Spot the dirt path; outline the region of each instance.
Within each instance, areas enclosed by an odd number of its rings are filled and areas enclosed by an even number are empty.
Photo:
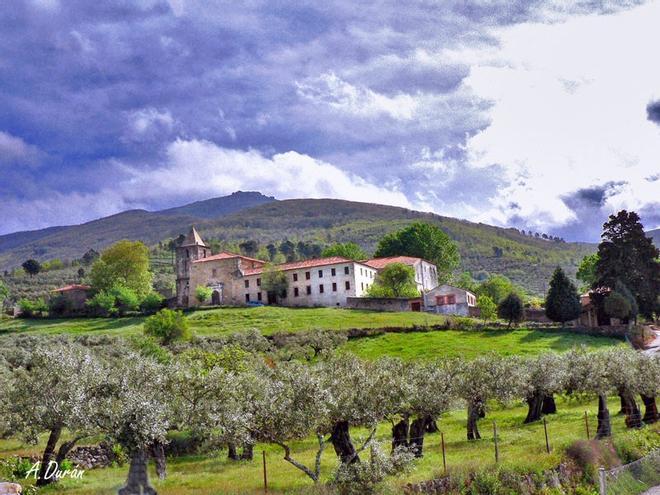
[[[660,495],[660,485],[659,485],[655,487],[654,487],[647,491],[640,495]]]
[[[651,332],[655,334],[655,339],[648,345],[645,348],[642,352],[649,354],[656,354],[660,353],[660,329],[656,326],[650,326]],[[660,495],[660,492],[657,493]]]

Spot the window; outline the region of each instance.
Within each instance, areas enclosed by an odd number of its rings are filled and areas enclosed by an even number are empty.
[[[298,297],[299,295],[299,290],[296,286],[294,289],[294,297]]]
[[[262,301],[262,292],[258,292],[257,295],[257,299],[258,301]]]
[[[306,293],[307,295],[311,295],[312,291],[311,288],[312,290],[311,286],[306,286]]]
[[[251,294],[247,293],[245,295],[245,302],[248,303],[250,302],[250,295]]]
[[[347,266],[345,267],[344,268],[344,274],[348,275],[350,272],[349,267]]]
[[[190,257],[190,253],[188,249],[186,249],[186,258],[189,258]]]
[[[212,275],[213,277],[217,277],[217,269],[213,268],[212,271]]]
[[[337,269],[333,268],[331,270],[331,276],[336,276],[336,270]]]
[[[363,274],[363,270],[364,269],[360,268],[360,273],[361,277]]]
[[[319,278],[322,278],[323,276],[323,270],[318,270],[318,274]]]
[[[311,274],[308,270],[306,273],[305,271],[305,276],[306,280],[309,280],[311,278]]]
[[[324,286],[325,285],[321,284],[319,286],[319,293],[324,293]]]
[[[345,288],[346,290],[350,290],[350,283],[351,282],[347,281],[345,283]]]
[[[361,285],[361,289],[364,290],[364,284],[362,281]]]
[[[293,281],[296,282],[298,281],[298,275],[299,274],[295,273],[293,275]]]
[[[244,282],[244,284],[245,288],[249,288],[249,280],[246,279]]]
[[[332,291],[335,292],[337,291],[337,284],[333,282],[332,285]]]
[[[438,296],[436,297],[436,301],[437,305],[448,305],[455,304],[455,295],[446,295],[442,296]]]
[[[257,286],[260,287],[261,285],[261,279],[259,278],[257,278],[256,281]]]

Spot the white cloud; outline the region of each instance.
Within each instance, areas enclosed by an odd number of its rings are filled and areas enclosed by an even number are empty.
[[[36,147],[27,143],[19,137],[0,131],[0,165],[22,165],[31,167],[38,165],[43,153]]]
[[[131,125],[132,129],[136,134],[141,135],[145,134],[155,127],[163,127],[170,130],[174,124],[174,119],[169,111],[160,111],[154,108],[150,107],[148,108],[143,108],[130,113]]]
[[[660,195],[657,184],[643,180],[660,170],[660,128],[647,120],[646,104],[660,96],[660,66],[655,61],[660,39],[657,21],[660,17],[660,1],[625,12],[609,15],[577,17],[560,24],[523,24],[492,32],[499,41],[498,48],[445,53],[447,59],[471,60],[471,72],[465,83],[477,96],[493,103],[489,113],[490,125],[467,141],[467,148],[472,166],[500,164],[505,168],[508,186],[499,191],[496,207],[482,213],[481,220],[506,223],[511,213],[508,205],[515,201],[522,209],[516,212],[528,219],[530,226],[544,227],[562,225],[575,220],[575,213],[559,198],[581,188],[622,180],[629,183],[606,199],[605,209],[638,208],[657,200]]]
[[[245,151],[223,148],[207,141],[178,139],[169,145],[166,154],[168,163],[156,169],[144,169],[127,166],[123,168],[131,178],[122,184],[123,195],[130,201],[160,200],[164,198],[189,199],[201,199],[230,193],[239,190],[258,190],[265,194],[273,195],[280,199],[293,198],[331,198],[380,203],[409,207],[409,203],[404,194],[394,189],[374,184],[327,163],[294,151],[276,154],[270,158],[254,150]]]
[[[418,109],[418,104],[414,97],[407,94],[401,94],[391,97],[377,93],[366,87],[353,85],[343,80],[334,73],[330,72],[315,78],[311,78],[297,84],[299,95],[320,105],[327,105],[338,111],[362,117],[377,117],[385,115],[397,120],[409,120],[414,117]]]

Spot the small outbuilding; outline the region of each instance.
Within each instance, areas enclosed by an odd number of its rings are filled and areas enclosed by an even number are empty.
[[[89,296],[91,290],[91,286],[82,284],[72,284],[52,290],[51,292],[54,297],[61,297],[65,300],[68,307],[71,311],[80,311],[85,309],[85,304]]]
[[[425,307],[426,311],[434,312],[442,314],[453,315],[468,316],[471,314],[470,309],[476,307],[477,300],[476,295],[467,290],[446,284],[435,287],[427,292],[424,296]]]

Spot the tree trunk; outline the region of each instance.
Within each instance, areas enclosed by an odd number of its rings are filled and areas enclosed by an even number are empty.
[[[409,423],[407,418],[400,421],[393,426],[392,431],[392,451],[399,447],[408,447]]]
[[[618,413],[616,414],[621,415],[628,415],[626,399],[622,390],[619,390],[618,393],[620,400],[620,409]]]
[[[483,408],[481,401],[473,401],[468,404],[467,432],[467,439],[472,440],[481,439],[481,437],[478,428],[478,419],[484,415]]]
[[[526,417],[524,421],[524,424],[532,423],[541,419],[542,415],[542,409],[544,398],[542,394],[536,392],[529,396],[526,400],[528,404],[528,412]]]
[[[642,400],[644,404],[645,409],[645,413],[643,418],[643,422],[647,424],[652,424],[658,421],[658,412],[655,397],[641,395]]]
[[[232,443],[228,443],[228,459],[231,460],[236,460],[234,461],[240,460],[240,458],[237,451],[236,445]]]
[[[58,451],[55,461],[60,467],[68,454],[75,445],[82,437],[77,437],[73,439],[62,443]]]
[[[147,467],[147,456],[144,450],[139,450],[132,453],[127,481],[125,486],[118,491],[118,495],[157,495],[156,491],[149,483]]]
[[[545,415],[548,414],[555,414],[557,411],[556,404],[554,398],[552,394],[546,395],[543,399],[543,403],[541,412]]]
[[[433,417],[429,416],[424,416],[414,420],[410,428],[410,439],[409,444],[415,456],[419,458],[423,457],[423,446],[425,433],[430,433],[437,432],[438,430],[436,423]]]
[[[596,438],[599,439],[609,437],[611,436],[611,428],[609,411],[607,407],[607,403],[605,395],[599,395],[598,400],[598,425],[596,434]]]
[[[351,464],[360,462],[360,459],[352,442],[350,437],[349,424],[347,421],[339,421],[333,425],[333,427],[330,439],[337,455],[343,464]]]
[[[248,443],[247,443],[243,445],[243,447],[242,452],[240,458],[242,460],[253,460],[253,454],[254,444]]]
[[[624,391],[621,395],[624,405],[623,409],[625,416],[625,423],[628,428],[641,428],[643,424],[641,412],[635,400],[633,395],[628,391]]]
[[[59,440],[62,430],[62,426],[57,426],[50,431],[50,432],[45,449],[43,453],[40,467],[36,483],[37,487],[45,486],[57,480],[52,477],[46,478],[47,471],[54,454],[57,443]]]
[[[156,472],[159,479],[162,480],[166,479],[167,474],[166,467],[167,467],[164,446],[161,442],[157,442],[151,447],[152,456],[155,462]]]

